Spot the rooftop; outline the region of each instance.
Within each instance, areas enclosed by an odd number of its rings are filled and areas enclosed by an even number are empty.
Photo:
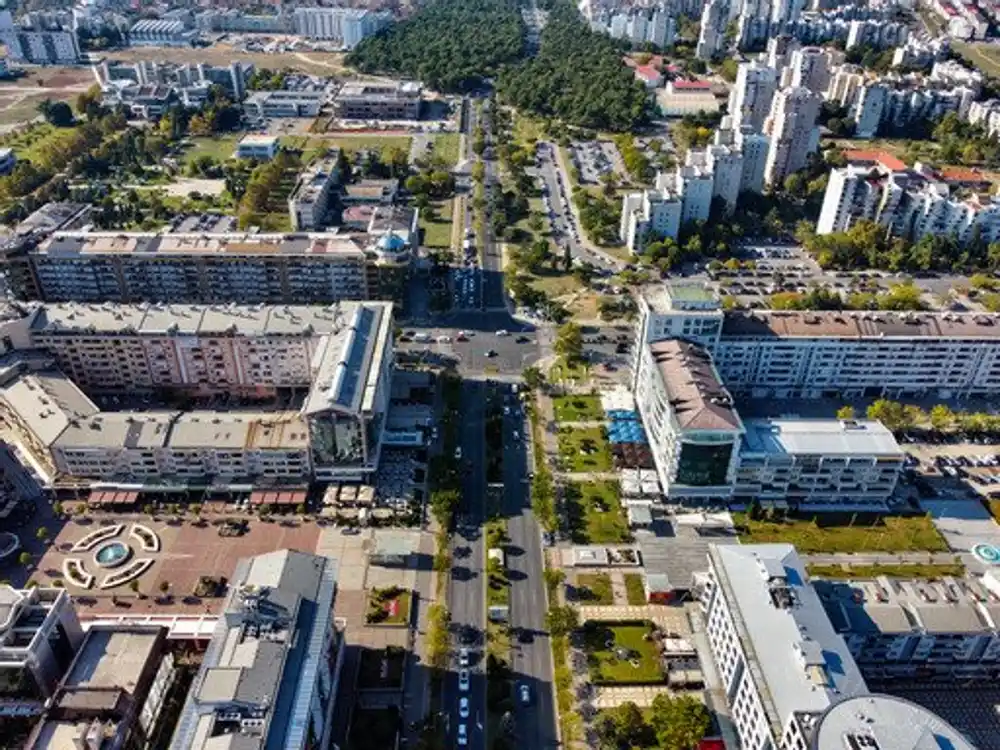
[[[273,136],[261,134],[249,134],[242,137],[239,142],[239,145],[258,146],[270,146],[276,144],[279,139],[277,136]]]
[[[737,634],[762,701],[774,736],[779,737],[791,713],[820,713],[844,698],[867,692],[867,687],[844,641],[835,631],[816,592],[808,581],[800,558],[792,545],[784,544],[712,546],[708,552],[713,572],[731,611]]]
[[[419,97],[422,89],[419,83],[413,82],[377,83],[359,82],[348,82],[338,92],[338,98],[350,98],[383,99],[389,100],[396,99],[413,99]]]
[[[352,257],[361,262],[364,257],[363,248],[367,239],[362,235],[343,234],[336,232],[272,234],[246,233],[205,234],[171,232],[167,233],[111,232],[59,232],[38,247],[33,253],[62,257],[73,257],[83,255],[117,255],[121,254],[150,255],[315,255]]]
[[[660,374],[672,410],[681,430],[701,430],[742,431],[742,423],[733,405],[732,397],[722,384],[708,353],[702,348],[684,341],[672,339],[649,344],[649,350]]]
[[[868,164],[873,164],[877,163],[891,171],[903,171],[907,168],[905,163],[901,160],[885,151],[869,150],[846,150],[843,154],[846,160],[851,163]]]
[[[306,203],[310,203],[316,201],[330,184],[338,178],[339,172],[340,149],[333,149],[325,158],[312,162],[299,178],[295,188],[289,199],[290,202],[296,201]]]
[[[880,339],[893,338],[908,339],[926,337],[989,339],[1000,337],[1000,314],[978,313],[914,313],[825,311],[807,312],[775,311],[757,311],[752,313],[729,312],[725,316],[722,335],[729,338],[744,337],[774,337],[801,338],[824,337],[859,339],[871,338]]]
[[[975,750],[974,746],[959,732],[939,716],[916,704],[901,698],[880,694],[872,694],[845,699],[830,708],[819,718],[810,746],[811,750],[842,750],[846,748],[863,748],[873,750]]]
[[[784,454],[792,455],[879,456],[891,455],[902,458],[903,453],[891,432],[881,422],[870,420],[851,420],[845,421],[822,419],[749,419],[744,421],[744,450],[753,453]]]

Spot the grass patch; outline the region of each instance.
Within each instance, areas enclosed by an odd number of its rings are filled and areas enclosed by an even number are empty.
[[[631,538],[620,501],[619,487],[616,481],[599,481],[586,483],[572,482],[565,485],[563,495],[570,533],[575,544],[610,544],[624,542]]]
[[[10,135],[0,141],[4,147],[13,149],[18,160],[38,163],[41,156],[63,141],[67,140],[74,136],[77,131],[77,127],[57,128],[47,123],[39,123],[31,126],[24,132]]]
[[[487,654],[492,654],[496,659],[504,661],[509,661],[512,647],[509,630],[505,624],[488,620],[486,629],[487,647]]]
[[[567,395],[553,397],[552,401],[556,421],[579,422],[602,421],[604,414],[601,404],[600,397],[593,395]]]
[[[224,162],[232,158],[239,142],[244,134],[233,134],[219,137],[194,137],[185,139],[193,144],[186,147],[180,162],[185,167],[195,159],[204,156],[208,156],[219,162]]]
[[[959,42],[953,42],[953,48],[969,65],[980,70],[985,74],[991,76],[1000,76],[1000,50],[996,50],[988,43],[979,44]],[[929,11],[924,11],[928,15],[934,15]]]
[[[372,589],[368,596],[368,607],[366,615],[366,623],[370,625],[404,625],[409,622],[411,599],[411,592],[397,587],[391,587],[383,589]]]
[[[628,605],[633,606],[641,606],[647,604],[646,594],[642,575],[635,573],[627,573],[624,576]]]
[[[654,640],[646,638],[654,630],[651,622],[611,623],[588,622],[583,629],[585,651],[587,656],[591,679],[594,684],[655,684],[663,682],[664,677],[660,664],[658,648]]]
[[[567,471],[574,472],[606,472],[612,470],[612,457],[603,427],[586,427],[584,428],[560,428],[558,435],[558,443],[560,454]]]
[[[421,212],[419,223],[423,235],[422,246],[436,248],[450,248],[452,240],[452,219],[453,199],[447,199],[442,201],[434,201],[426,210]]]
[[[519,112],[515,112],[513,120],[513,136],[515,141],[520,145],[526,147],[535,142],[543,138],[542,126],[540,122]]]
[[[614,602],[611,579],[609,574],[603,573],[581,574],[577,576],[576,596],[579,601],[588,605],[611,606]]]
[[[751,520],[744,514],[732,514],[742,541],[746,543],[791,543],[802,553],[871,552],[948,551],[948,546],[933,524],[929,515],[921,516],[888,516],[872,514],[825,513],[810,517],[787,517],[781,520]]]
[[[560,360],[551,367],[548,374],[548,378],[550,382],[574,382],[578,383],[585,382],[589,379],[589,368],[585,362],[574,363],[570,363]]]
[[[411,136],[382,136],[370,135],[360,135],[327,137],[316,139],[326,144],[326,148],[337,147],[350,154],[360,150],[382,151],[387,148],[394,147],[402,150],[409,154],[412,141]]]
[[[433,154],[436,158],[440,159],[450,167],[457,163],[459,156],[460,134],[456,133],[444,133],[433,136],[431,143]]]
[[[963,577],[966,571],[964,564],[957,562],[952,564],[912,564],[908,563],[865,565],[806,565],[808,575],[840,580],[869,579],[879,576],[887,576],[893,578],[906,578],[937,579],[948,576]]]

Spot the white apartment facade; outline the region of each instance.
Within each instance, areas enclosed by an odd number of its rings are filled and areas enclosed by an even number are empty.
[[[821,99],[804,87],[791,87],[779,91],[775,96],[768,122],[767,133],[771,139],[765,169],[765,181],[769,186],[780,185],[787,176],[805,167],[809,156],[817,150],[819,135],[817,123]]]
[[[391,13],[339,7],[299,7],[294,9],[292,22],[295,33],[305,38],[336,41],[345,49],[352,49],[365,38],[374,34],[392,22]]]
[[[646,190],[641,193],[625,194],[623,201],[620,234],[627,247],[634,252],[641,251],[646,235],[651,233],[655,236],[677,238],[682,221],[683,199],[673,191],[660,189],[661,190]]]
[[[9,10],[2,10],[0,14],[0,42],[7,48],[7,56],[12,60],[42,65],[74,65],[80,62],[81,52],[75,30],[54,24],[46,25],[40,20],[38,26],[15,24]]]
[[[844,168],[831,170],[816,228],[817,234],[824,234],[847,231],[856,222],[863,219],[875,220],[883,191],[882,183],[885,178],[869,166],[863,165],[849,165]]]
[[[829,63],[827,51],[819,47],[808,46],[796,49],[791,53],[789,65],[791,86],[804,88],[816,95],[821,95],[827,90],[830,80]]]
[[[771,104],[777,88],[777,69],[769,66],[760,60],[739,63],[736,81],[730,93],[729,110],[734,130],[739,131],[745,126],[749,126],[751,132],[761,132],[771,108]]]
[[[296,231],[318,231],[324,227],[334,193],[341,180],[340,152],[338,148],[324,158],[311,164],[300,176],[296,185],[289,197],[288,204],[292,227]]]

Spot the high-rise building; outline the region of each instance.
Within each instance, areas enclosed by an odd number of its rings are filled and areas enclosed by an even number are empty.
[[[855,122],[855,138],[874,138],[878,133],[887,104],[889,92],[886,87],[878,83],[862,84],[858,90],[852,112],[852,116]]]
[[[0,15],[0,42],[5,45],[8,57],[13,60],[41,65],[74,65],[80,61],[81,53],[76,33],[73,29],[40,16],[15,24],[9,10],[1,10]]]
[[[819,97],[804,87],[793,87],[784,89],[775,95],[769,120],[770,143],[765,170],[765,181],[769,186],[780,185],[787,176],[805,167],[810,154],[814,153],[818,147],[819,131],[817,124],[821,101]]]
[[[729,106],[728,110],[732,120],[732,126],[736,131],[748,125],[753,132],[761,132],[766,118],[770,112],[772,101],[777,88],[777,76],[776,69],[768,66],[758,60],[739,64],[736,81],[730,93]]]
[[[851,165],[847,167],[831,171],[816,229],[818,234],[847,231],[858,220],[875,218],[882,192],[881,182],[887,178],[868,166],[860,165]]]
[[[680,230],[683,202],[682,197],[674,191],[665,188],[624,195],[623,202],[620,235],[627,246],[634,252],[641,251],[647,235],[676,238]]]
[[[696,57],[701,60],[709,61],[721,50],[724,39],[728,3],[724,0],[710,0],[704,7],[701,17],[701,26],[696,51]]]
[[[377,12],[361,9],[334,7],[299,7],[294,9],[293,22],[295,33],[312,39],[331,40],[340,43],[343,48],[350,49],[356,46],[363,39],[374,34],[392,21],[392,15],[386,12]]]
[[[790,85],[794,87],[802,87],[817,95],[822,95],[828,88],[830,78],[827,53],[824,49],[817,47],[804,47],[791,52],[789,66],[791,70],[790,79]]]
[[[736,141],[742,156],[742,167],[741,190],[759,193],[764,192],[766,163],[770,145],[770,139],[763,134],[744,130],[736,133]]]

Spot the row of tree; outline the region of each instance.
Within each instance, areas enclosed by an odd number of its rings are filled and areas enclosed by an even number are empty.
[[[633,703],[629,702],[602,712],[596,721],[594,727],[600,743],[600,750],[631,750],[635,748],[660,748],[664,750],[690,750],[696,747],[709,731],[711,724],[709,712],[702,702],[690,696],[659,694],[654,699],[646,715]]]
[[[837,291],[818,287],[810,289],[806,292],[781,292],[773,294],[770,299],[772,310],[876,310],[899,311],[917,311],[927,308],[922,299],[921,290],[911,282],[903,282],[891,285],[887,291],[857,291],[842,295]]]
[[[904,432],[931,429],[940,432],[961,432],[971,435],[1000,434],[1000,415],[984,412],[953,410],[945,404],[938,404],[927,410],[915,405],[905,404],[887,399],[878,399],[866,408],[867,419],[877,420],[894,432]],[[844,406],[836,413],[839,419],[855,419],[857,410],[851,406]]]
[[[432,0],[407,19],[363,40],[347,57],[346,63],[367,73],[388,72],[420,80],[434,89],[449,92],[464,92],[480,86],[485,78],[495,75],[502,65],[516,63],[523,55],[524,29],[517,3],[513,0]]]

